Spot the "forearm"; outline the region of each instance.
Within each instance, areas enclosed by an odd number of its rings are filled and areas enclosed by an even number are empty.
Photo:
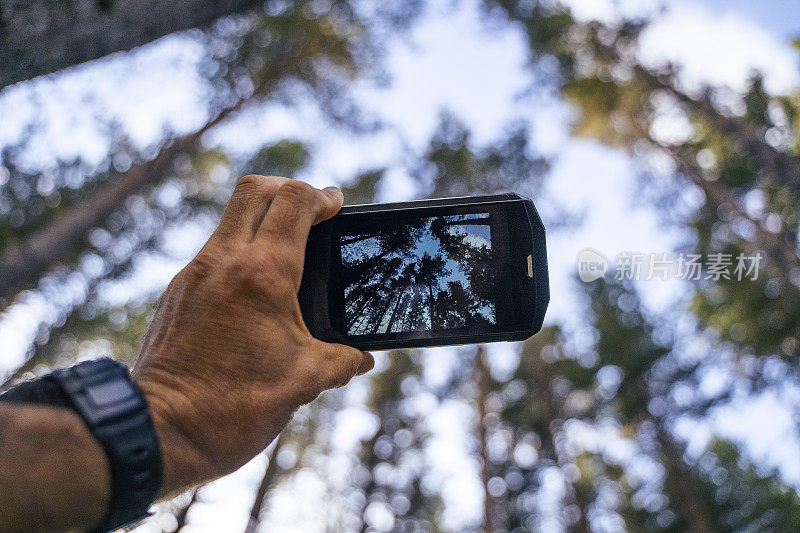
[[[69,529],[87,529],[98,524],[107,516],[111,490],[110,471],[106,452],[78,413],[70,409],[55,406],[61,403],[43,381],[27,385],[27,390],[13,389],[14,402],[0,402],[0,516],[0,533],[7,531],[63,531]],[[142,391],[150,406],[151,416],[162,453],[164,476],[159,498],[174,494],[204,480],[209,469],[182,435],[179,427],[172,424],[164,414],[168,409],[151,391],[156,386],[151,384]]]
[[[87,529],[100,522],[108,506],[110,494],[109,470],[105,453],[79,416],[71,410],[41,406],[0,404],[0,520],[0,531],[26,531]]]

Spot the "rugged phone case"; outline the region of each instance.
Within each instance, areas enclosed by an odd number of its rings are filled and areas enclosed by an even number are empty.
[[[549,301],[549,286],[545,237],[545,229],[532,201],[518,194],[505,193],[495,195],[436,199],[415,201],[344,206],[336,216],[312,228],[307,247],[303,279],[298,296],[304,321],[314,337],[324,341],[338,342],[366,350],[375,350],[452,345],[487,342],[525,340],[540,330]],[[525,315],[526,327],[507,331],[449,335],[432,338],[394,339],[387,333],[376,339],[364,340],[355,336],[341,335],[331,329],[327,305],[327,294],[330,271],[330,237],[333,226],[348,218],[368,214],[377,214],[403,211],[418,216],[425,216],[427,211],[440,214],[441,208],[469,206],[490,208],[508,203],[521,203],[524,207],[532,238],[532,252],[528,258],[528,273],[533,290],[529,308],[518,310]]]

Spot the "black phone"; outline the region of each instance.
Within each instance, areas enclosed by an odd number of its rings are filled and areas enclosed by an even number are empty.
[[[544,227],[532,201],[520,195],[509,194],[346,206],[334,217],[313,227],[308,238],[303,276],[298,296],[303,318],[313,336],[324,341],[341,343],[365,350],[436,346],[486,342],[523,340],[540,331],[549,299],[549,289]]]

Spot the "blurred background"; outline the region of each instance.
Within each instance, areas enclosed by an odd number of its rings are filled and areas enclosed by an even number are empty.
[[[344,189],[346,204],[510,191],[532,196],[547,226],[552,302],[543,331],[524,343],[378,353],[375,371],[301,409],[278,441],[236,473],[156,507],[158,513],[135,531],[516,531],[800,531],[800,373],[800,257],[798,253],[800,178],[800,4],[792,1],[434,0],[288,0],[155,3],[111,0],[52,2],[38,0],[0,5],[0,382],[7,386],[59,367],[110,353],[131,364],[155,302],[169,281],[197,252],[214,227],[238,177],[247,173],[277,174]],[[700,276],[622,276],[613,259],[633,253],[702,258]],[[711,276],[707,258],[763,256],[756,277]],[[612,261],[604,278],[581,282],[575,258],[587,247]]]

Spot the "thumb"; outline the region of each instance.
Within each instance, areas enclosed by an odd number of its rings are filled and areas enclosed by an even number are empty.
[[[374,359],[371,353],[340,344],[318,341],[318,351],[324,371],[325,378],[323,384],[326,389],[336,388],[346,385],[353,377],[364,374],[374,367]]]

